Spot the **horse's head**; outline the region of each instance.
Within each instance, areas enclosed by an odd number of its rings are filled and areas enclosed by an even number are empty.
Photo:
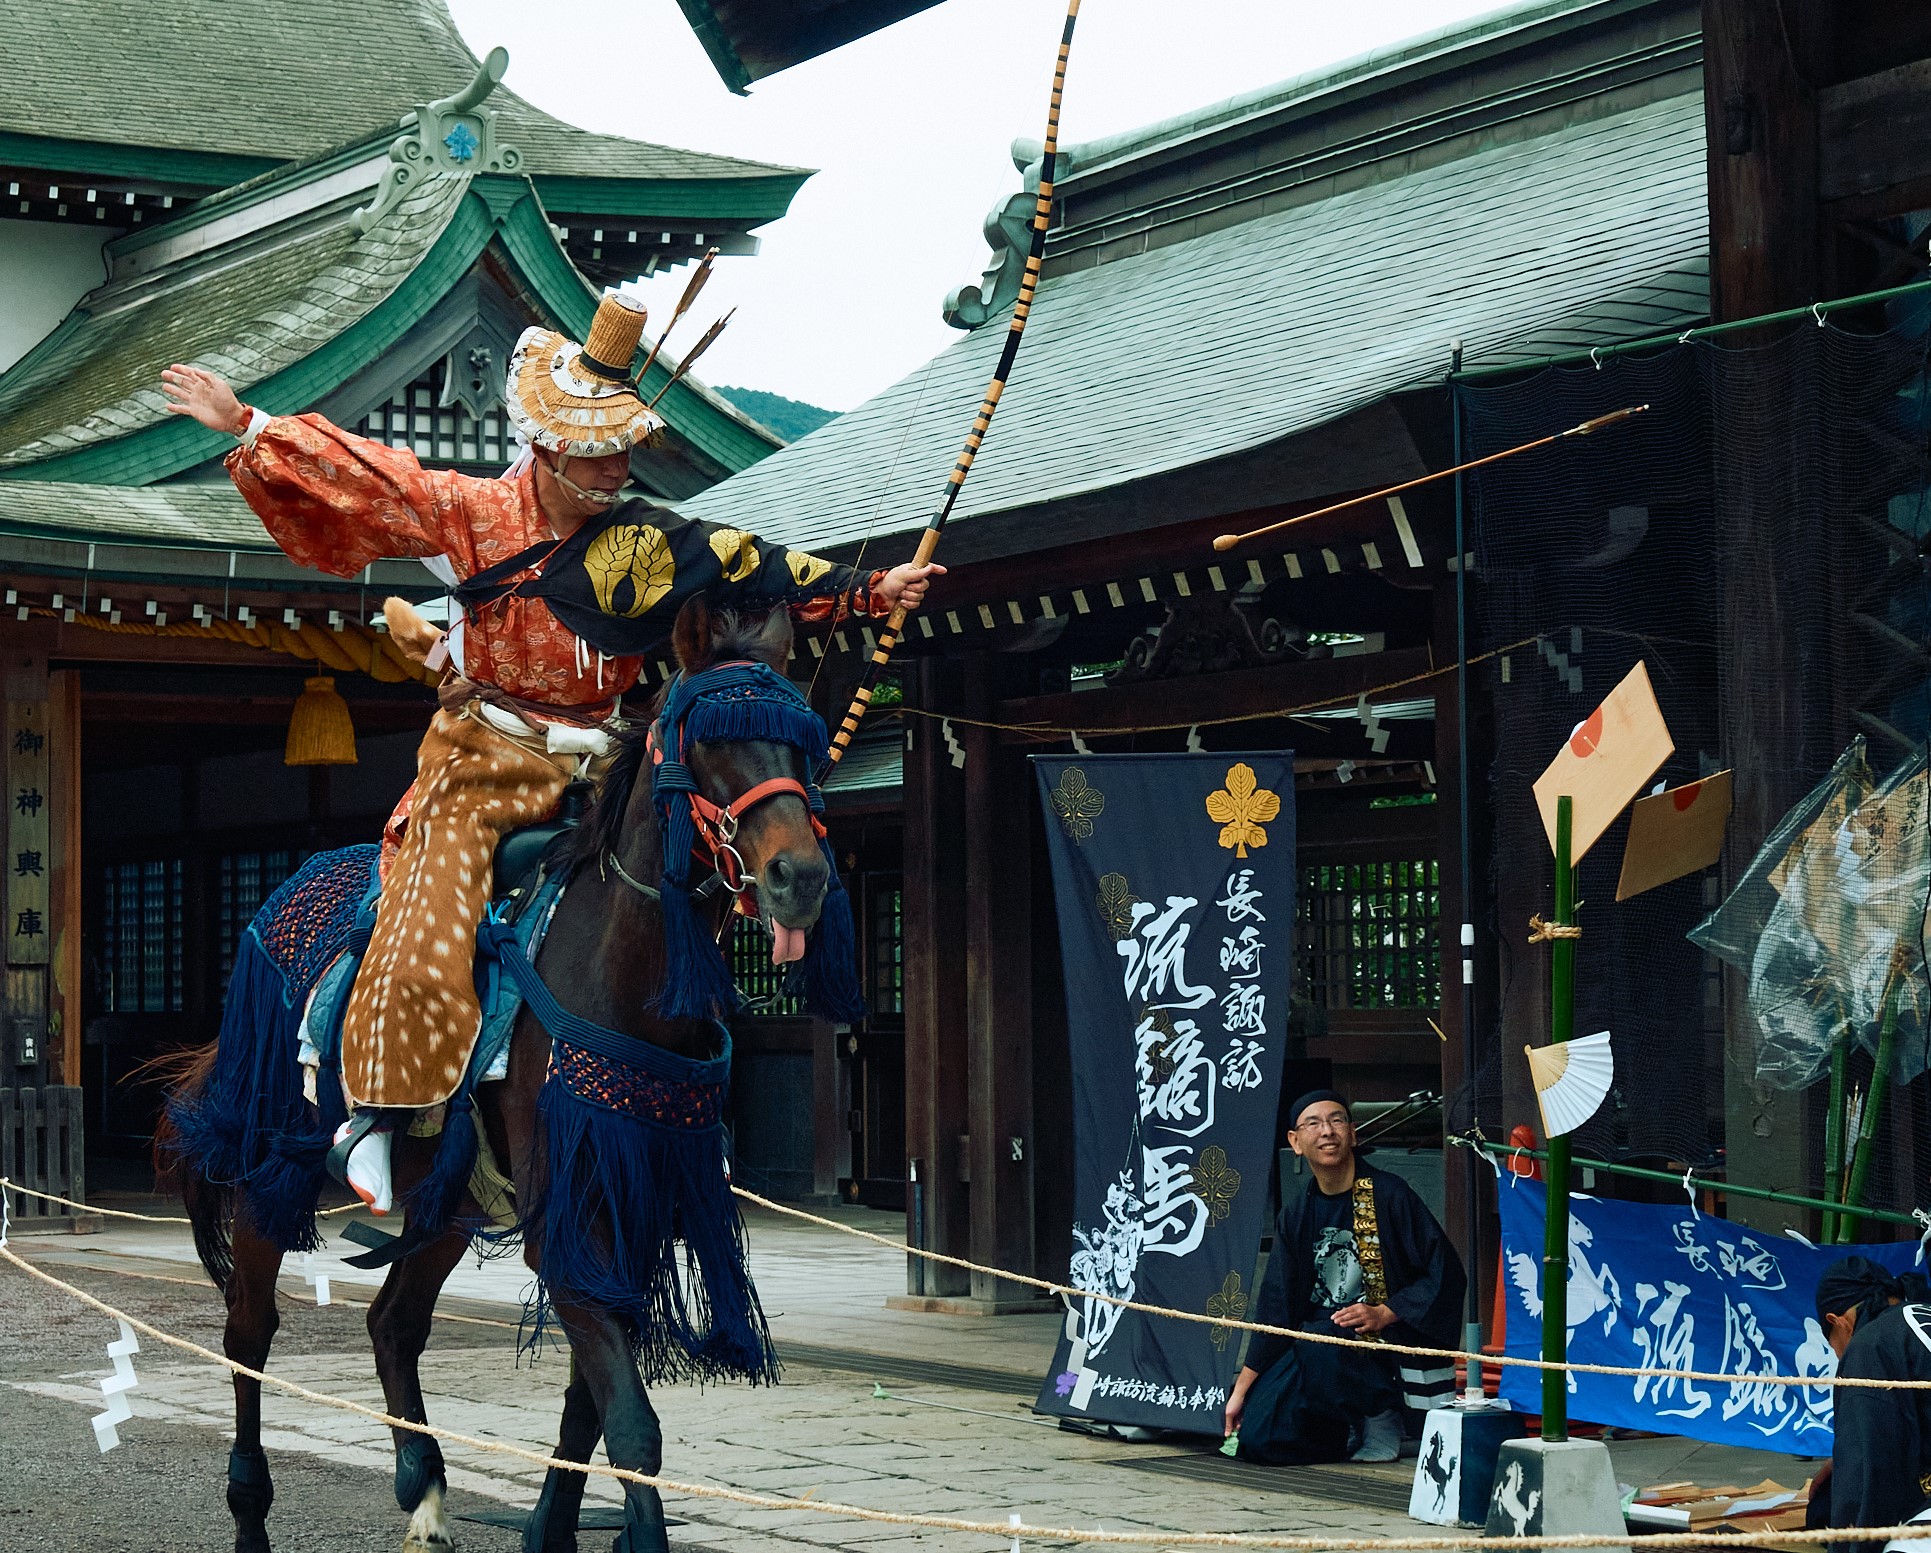
[[[695,711],[684,728],[659,730],[667,742],[688,731],[699,735],[683,742],[681,753],[698,790],[702,839],[728,883],[739,887],[773,935],[774,963],[791,963],[805,954],[805,933],[817,923],[831,874],[806,797],[814,754],[800,743],[773,736],[781,723],[795,723],[807,709],[799,696],[782,716],[749,712],[735,730]],[[675,622],[672,645],[684,680],[699,685],[707,671],[731,664],[761,663],[782,677],[794,638],[789,613],[779,608],[760,620],[712,610],[700,595],[684,605]],[[701,737],[707,721],[725,736]],[[740,692],[725,689],[726,704]]]

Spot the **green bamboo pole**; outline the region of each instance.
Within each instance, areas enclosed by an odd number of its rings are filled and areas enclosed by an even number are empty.
[[[1548,1139],[1543,1297],[1542,1358],[1557,1366],[1566,1362],[1570,1154],[1570,1139],[1566,1134]],[[1550,1044],[1566,1043],[1573,1035],[1576,938],[1565,934],[1552,940]],[[1554,925],[1559,928],[1574,927],[1574,870],[1571,862],[1573,801],[1569,796],[1557,798],[1555,861]],[[1542,1438],[1552,1443],[1567,1440],[1567,1371],[1559,1368],[1543,1371]]]
[[[1850,1244],[1861,1225],[1861,1215],[1856,1211],[1862,1204],[1874,1151],[1877,1130],[1895,1056],[1897,1025],[1902,986],[1904,953],[1901,945],[1894,955],[1886,988],[1881,1018],[1879,1042],[1870,1089],[1860,1114],[1858,1132],[1844,1198],[1847,1211],[1839,1219],[1837,1244]]]
[[[1727,1195],[1822,1211],[1835,1211],[1842,1207],[1838,1202],[1730,1183],[1717,1178],[1690,1175],[1691,1185],[1706,1186]],[[1649,1181],[1680,1187],[1685,1182],[1685,1175],[1611,1161],[1572,1157],[1572,1167],[1622,1177]],[[1547,1152],[1483,1140],[1470,1145],[1497,1159],[1523,1159],[1547,1161]],[[1889,1210],[1863,1209],[1860,1218],[1921,1230],[1923,1226],[1909,1215]],[[1458,1138],[1451,1141],[1468,1142]]]
[[[1825,1139],[1825,1197],[1832,1202],[1842,1202],[1844,1186],[1844,1096],[1850,1031],[1847,1022],[1833,1038]],[[1821,1241],[1827,1244],[1836,1242],[1839,1214],[1827,1209],[1821,1219]]]

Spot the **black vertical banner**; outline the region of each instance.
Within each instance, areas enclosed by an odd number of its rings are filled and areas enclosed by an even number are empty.
[[[1034,757],[1049,838],[1065,978],[1074,1089],[1075,1219],[1070,1282],[1083,1291],[1235,1320],[1250,1316],[1252,1273],[1264,1224],[1288,1014],[1296,882],[1291,753]],[[1082,1297],[1070,1309],[1037,1408],[1069,1417],[1217,1434],[1241,1342],[1235,1329],[1145,1315]]]

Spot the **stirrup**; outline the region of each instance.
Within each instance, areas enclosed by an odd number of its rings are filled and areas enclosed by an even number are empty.
[[[339,1140],[333,1143],[325,1159],[327,1173],[339,1184],[347,1186],[347,1170],[348,1160],[354,1149],[374,1131],[382,1118],[378,1107],[363,1107],[354,1112]]]

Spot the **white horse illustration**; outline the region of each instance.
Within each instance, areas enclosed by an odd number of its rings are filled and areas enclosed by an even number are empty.
[[[1566,1298],[1566,1327],[1570,1333],[1602,1315],[1601,1331],[1606,1336],[1616,1323],[1621,1296],[1620,1285],[1606,1261],[1598,1267],[1584,1254],[1595,1238],[1593,1230],[1578,1217],[1570,1215],[1569,1258]],[[1527,1313],[1539,1321],[1543,1314],[1540,1259],[1516,1250],[1507,1255],[1509,1277]],[[1574,1372],[1568,1374],[1568,1390],[1578,1389]]]

